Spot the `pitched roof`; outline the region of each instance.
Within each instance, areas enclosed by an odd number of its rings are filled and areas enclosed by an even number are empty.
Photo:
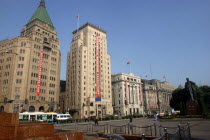
[[[40,4],[38,8],[31,18],[30,19],[26,25],[27,26],[28,26],[35,21],[37,21],[41,24],[48,24],[53,30],[54,28],[53,24],[47,12],[45,5],[45,1],[43,0],[41,0]]]

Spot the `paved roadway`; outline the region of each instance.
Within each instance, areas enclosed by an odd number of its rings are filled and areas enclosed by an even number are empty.
[[[185,123],[190,122],[191,130],[191,135],[193,139],[206,140],[210,140],[210,120],[196,119],[186,119],[168,120],[162,120],[154,121],[154,119],[142,118],[134,118],[132,124],[134,124],[136,126],[143,126],[154,125],[155,122],[157,125],[161,125],[165,127],[176,127],[181,121],[181,124]],[[102,125],[108,123],[114,125],[122,125],[127,124],[129,123],[129,119],[125,119],[123,120],[119,120],[103,121],[99,121],[99,125]],[[64,127],[66,128],[66,125],[59,125],[55,125],[55,129],[60,129]],[[69,128],[75,124],[73,123],[69,123],[67,127],[69,126]],[[86,124],[88,123],[83,122],[85,123],[79,123],[79,125]],[[91,122],[91,124],[94,124],[94,122]]]

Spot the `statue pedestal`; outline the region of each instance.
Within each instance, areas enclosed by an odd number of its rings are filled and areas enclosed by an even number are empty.
[[[190,115],[198,115],[198,109],[199,109],[197,101],[189,101],[186,103],[187,109],[187,114]]]

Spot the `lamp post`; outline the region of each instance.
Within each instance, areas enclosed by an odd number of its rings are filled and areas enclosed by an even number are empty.
[[[13,80],[12,89],[11,95],[11,99],[15,97],[12,97],[13,93],[17,91],[15,91],[16,89],[16,79],[15,81],[16,77],[16,72],[17,68],[16,63],[17,65],[16,61],[17,63],[17,59],[14,63],[13,61],[14,65],[14,73],[13,78],[14,76]],[[19,112],[19,103],[14,103],[13,106],[13,112],[15,113]],[[15,59],[18,54],[16,53],[14,53],[10,51],[6,51],[5,53],[10,54],[14,54],[15,55]]]

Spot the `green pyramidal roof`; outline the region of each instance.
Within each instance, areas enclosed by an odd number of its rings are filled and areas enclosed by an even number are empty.
[[[27,26],[28,26],[35,21],[37,21],[41,24],[48,24],[53,30],[54,28],[53,24],[47,12],[45,5],[45,1],[43,0],[41,0],[40,4],[38,8],[31,18],[30,19],[26,25]]]

